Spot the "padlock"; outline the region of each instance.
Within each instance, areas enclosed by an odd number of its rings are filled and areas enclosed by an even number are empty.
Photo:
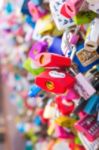
[[[97,18],[95,19],[94,19],[90,26],[85,40],[85,44],[83,45],[85,45],[85,49],[89,51],[96,51],[99,45],[99,30],[98,32],[99,19]]]
[[[76,83],[74,87],[76,91],[77,89],[77,91],[81,97],[82,97],[86,100],[90,98],[94,93],[95,95],[96,90],[95,89],[91,84],[84,76],[83,74],[79,73],[74,75],[77,75],[75,77],[77,82]],[[72,67],[70,70],[71,70],[73,74],[74,73],[76,72],[73,72]]]
[[[35,63],[34,61],[29,58],[24,62],[23,66],[24,68],[25,69],[29,72],[35,76],[35,75],[39,75],[39,74],[44,71],[46,70],[42,67],[38,67]]]
[[[70,35],[69,39],[69,43],[72,45],[76,45],[78,42],[80,38],[79,34],[73,33],[68,34]]]
[[[56,116],[57,108],[56,110],[55,106],[51,106],[51,104],[47,104],[45,107],[44,111],[43,116],[45,119],[54,119]]]
[[[36,22],[34,21],[33,20],[31,16],[26,16],[26,21],[34,30]]]
[[[79,132],[78,131],[78,135],[82,143],[86,149],[87,150],[98,150],[99,146],[99,138],[98,138],[92,142],[89,141],[83,133]]]
[[[41,126],[41,121],[40,116],[35,116],[34,120],[33,121],[34,124],[38,126]]]
[[[73,22],[74,20],[75,24],[79,25],[84,24],[90,23],[97,15],[95,12],[91,11],[80,11],[77,15],[73,17]]]
[[[66,139],[73,139],[74,137],[73,133],[67,130],[67,129],[60,126],[56,125],[56,134],[57,138]]]
[[[6,3],[5,9],[8,14],[12,13],[14,9],[12,3],[8,2],[7,1],[7,5]]]
[[[31,97],[35,97],[41,92],[41,88],[34,84],[34,86],[33,84],[29,91],[28,96]]]
[[[75,24],[74,23],[72,19],[64,17],[65,16],[61,15],[60,10],[61,7],[64,1],[65,0],[61,1],[63,0],[55,0],[57,1],[50,0],[49,5],[50,3],[50,9],[54,20],[56,25],[59,30],[65,30],[66,28],[71,26]]]
[[[34,5],[41,5],[42,4],[42,0],[30,0],[32,1]]]
[[[46,13],[46,9],[45,11],[41,6],[35,6],[32,1],[29,1],[28,4],[28,8],[31,15],[34,21],[38,21],[37,20],[45,15],[46,15],[47,11]]]
[[[48,44],[46,42],[40,41],[39,42],[35,42],[32,47],[29,53],[29,57],[34,60],[35,60],[36,55],[42,52],[48,51],[47,50]]]
[[[75,106],[73,101],[68,100],[67,101],[65,96],[64,96],[59,96],[55,98],[56,103],[59,111],[64,115],[68,115],[72,113],[74,109]]]
[[[74,140],[71,140],[69,144],[69,146],[70,150],[85,150],[85,149],[82,144],[80,141],[80,143],[76,143],[76,142],[75,138]]]
[[[70,101],[79,100],[80,96],[79,95],[75,89],[69,89],[66,94],[67,95],[64,95],[65,98]]]
[[[64,2],[61,7],[60,11],[61,15],[63,15],[65,17],[70,19],[71,17],[66,11],[65,2]]]
[[[46,35],[46,32],[48,35],[48,33],[52,34],[51,33],[55,27],[55,25],[52,19],[52,16],[49,14],[46,15],[38,20],[36,23],[34,34],[35,32],[41,35]]]
[[[86,113],[91,115],[92,114],[96,114],[97,110],[97,106],[99,103],[99,95],[96,95],[96,94],[92,96],[88,101],[84,109],[84,113],[85,111]]]
[[[49,70],[45,71],[46,72],[40,74],[40,75],[36,77],[35,82],[35,83],[43,89],[47,91],[53,92],[58,94],[65,93],[67,89],[69,89],[73,87],[75,83],[75,78],[69,74],[64,72],[60,70]]]
[[[55,123],[60,126],[63,127],[67,128],[72,129],[74,124],[75,124],[76,120],[76,119],[68,117],[69,116],[59,116],[59,117],[55,119]]]
[[[50,120],[49,123],[48,130],[47,128],[47,133],[49,136],[53,135],[53,134],[55,131],[55,124],[54,120]],[[49,150],[50,150],[50,149],[49,148]]]
[[[81,98],[76,105],[74,110],[73,113],[74,114],[79,115],[80,118],[83,118],[81,117],[85,115],[86,114],[83,115],[83,110],[87,103],[87,101],[86,101],[82,98]]]
[[[21,12],[23,15],[27,15],[31,16],[29,11],[28,8],[28,3],[29,1],[28,0],[24,0],[21,8]]]
[[[70,67],[71,66],[71,62],[70,58],[67,57],[67,58],[63,56],[57,55],[59,54],[45,53],[42,53],[38,54],[35,58],[36,64],[41,67],[41,66],[44,67]]]
[[[95,50],[97,51],[91,52],[90,52],[85,49],[84,48],[83,42],[82,44],[80,43],[79,42],[76,46],[76,55],[75,55],[73,60],[75,64],[76,63],[78,67],[78,70],[83,73],[88,71],[89,70],[95,65],[99,64],[99,56],[98,52],[99,54],[99,49]]]
[[[85,0],[68,0],[70,1],[66,1],[65,4],[65,11],[71,18],[75,16],[76,16],[80,9],[84,1]]]
[[[55,37],[51,40],[53,41],[49,44],[48,51],[49,53],[53,53],[61,55],[63,55],[61,48],[61,43],[62,41],[60,37]]]
[[[99,13],[99,1],[98,0],[92,1],[87,0],[89,5],[88,6],[89,10],[91,10],[97,13],[98,15]]]
[[[84,134],[88,140],[92,142],[96,140],[98,137],[99,139],[99,122],[97,122],[97,116],[95,115],[87,115],[85,116],[79,120],[79,121],[75,123],[75,128],[82,133],[84,133]]]

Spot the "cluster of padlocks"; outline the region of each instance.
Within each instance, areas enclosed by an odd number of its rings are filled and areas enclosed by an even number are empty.
[[[66,140],[67,145],[66,146],[67,150],[99,150],[99,0],[24,0],[22,4],[20,9],[21,13],[15,21],[17,20],[17,26],[11,27],[16,39],[16,43],[23,46],[19,47],[16,46],[15,49],[19,48],[19,54],[15,53],[13,57],[18,55],[18,60],[13,64],[21,69],[23,68],[18,65],[19,60],[22,59],[23,67],[28,73],[25,75],[25,79],[19,76],[14,73],[14,83],[17,87],[16,91],[20,92],[21,98],[23,99],[26,109],[31,110],[32,115],[27,115],[26,120],[22,121],[25,123],[17,123],[17,128],[20,132],[25,134],[32,142],[36,143],[40,137],[37,135],[41,134],[44,138],[49,136],[49,139],[53,139],[52,145],[44,150],[54,150],[55,144],[56,139]],[[7,12],[11,12],[12,10],[10,4],[6,6]],[[8,20],[11,24],[9,25],[14,25],[14,18],[12,23],[11,20],[11,15]],[[30,120],[29,122],[28,117],[30,117],[32,121],[31,125],[29,126]],[[33,127],[36,131],[29,131]],[[19,84],[24,86],[20,88]],[[27,119],[28,124],[29,125],[25,124]],[[6,28],[6,32],[9,32]],[[34,126],[36,125],[39,129]]]

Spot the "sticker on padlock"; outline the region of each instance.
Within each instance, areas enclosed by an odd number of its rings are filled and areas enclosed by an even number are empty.
[[[76,83],[74,88],[76,89],[74,90],[78,90],[77,91],[81,97],[82,97],[86,100],[90,98],[94,93],[95,95],[96,90],[95,89],[91,84],[84,76],[84,75],[80,73],[76,74],[72,69],[73,68],[70,69],[72,72],[73,73],[77,76],[75,76],[77,82]]]
[[[97,139],[98,137],[99,139],[99,122],[97,122],[97,116],[89,115],[87,115],[81,119],[77,122],[76,121],[75,127],[77,130],[84,134],[89,141],[93,141]]]
[[[29,57],[34,60],[35,60],[36,55],[42,52],[48,51],[47,50],[48,44],[46,42],[40,41],[39,42],[35,42],[32,47],[29,53]]]
[[[36,77],[35,82],[36,84],[42,88],[47,91],[53,92],[58,94],[65,93],[67,89],[70,89],[74,87],[75,82],[75,78],[69,74],[64,72],[60,70],[49,70],[45,71],[44,73],[42,73]]]
[[[41,67],[38,67],[35,63],[34,61],[29,58],[24,62],[23,66],[25,69],[35,76],[35,75],[39,75],[41,72],[45,71],[45,68]]]
[[[95,12],[91,11],[80,11],[77,15],[73,17],[73,19],[76,25],[77,24],[78,25],[90,23],[97,15]]]
[[[63,4],[64,0],[54,0],[56,1],[51,0],[49,4],[50,4],[50,9],[54,20],[56,25],[59,30],[65,30],[66,28],[71,26],[74,25],[74,24],[73,20],[69,18],[69,19],[65,17],[60,14],[60,9],[62,5],[62,2]]]
[[[67,58],[63,56],[57,55],[59,54],[54,54],[48,53],[44,52],[46,53],[41,53],[36,56],[35,59],[36,63],[38,66],[47,67],[70,67],[71,65],[71,59],[67,57]]]
[[[95,19],[94,19],[90,26],[85,40],[85,44],[83,45],[85,45],[85,49],[91,52],[96,51],[99,45],[99,32],[98,28],[99,24],[99,19],[97,18]]]

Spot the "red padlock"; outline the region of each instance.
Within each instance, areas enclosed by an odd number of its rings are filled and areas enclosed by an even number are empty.
[[[57,104],[57,106],[59,110],[63,115],[67,115],[71,114],[74,109],[75,105],[74,106],[74,102],[70,101],[67,100],[65,96],[58,96],[58,98],[57,96],[55,100]]]
[[[66,1],[64,5],[63,8],[61,8],[61,14],[62,12],[62,11],[64,16],[66,16],[67,17],[68,16],[69,17],[70,16],[71,19],[73,17],[77,15],[77,13],[78,13],[84,1],[84,0],[69,0],[69,1]],[[62,10],[62,9],[64,9]],[[63,11],[64,10],[64,11]]]
[[[73,88],[74,85],[76,81],[74,77],[68,73],[65,72],[60,70],[46,70],[46,71],[42,73],[38,76],[36,77],[35,81],[38,86],[47,91],[53,92],[58,94],[65,93],[67,89]]]
[[[57,54],[45,53],[42,53],[38,54],[35,58],[35,60],[38,66],[45,67],[70,67],[71,65],[71,59],[69,58],[67,58],[63,56]]]
[[[60,12],[63,16],[67,18],[71,18],[72,17],[68,15],[70,14],[67,14],[65,6],[65,3],[64,3],[61,8],[60,11]]]

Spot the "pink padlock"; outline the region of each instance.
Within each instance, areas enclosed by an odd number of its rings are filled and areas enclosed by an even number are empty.
[[[29,1],[28,4],[28,8],[31,15],[34,21],[36,21],[40,18],[44,16],[47,12],[48,11],[44,10],[41,6],[38,6],[34,5],[32,1]]]
[[[73,89],[71,89],[67,91],[66,96],[64,96],[66,99],[71,101],[74,100],[78,100],[80,97],[77,92]]]
[[[74,135],[70,132],[67,130],[65,130],[67,129],[60,126],[56,125],[56,134],[58,138],[67,139],[73,139],[74,137]]]
[[[76,16],[80,9],[84,1],[85,0],[69,0],[65,3],[65,7],[67,14],[70,14],[68,15],[72,17],[71,18],[75,16]]]
[[[69,39],[69,43],[72,45],[76,45],[78,43],[80,36],[79,35],[74,33],[70,33],[69,36],[70,36]]]

